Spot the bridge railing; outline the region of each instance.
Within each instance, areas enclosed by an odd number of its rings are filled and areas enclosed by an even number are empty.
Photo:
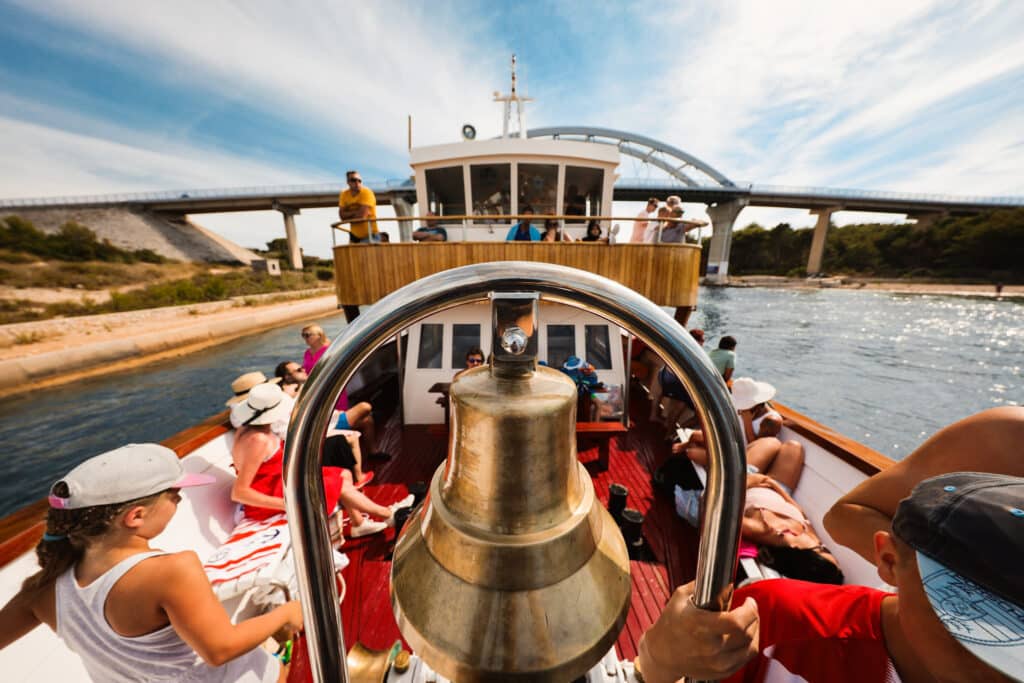
[[[241,187],[181,189],[177,190],[93,195],[77,195],[0,199],[0,208],[46,207],[74,205],[153,204],[193,199],[228,199],[258,197],[289,197],[340,193],[346,186],[341,182],[297,185],[270,185]],[[409,179],[387,179],[366,183],[376,192],[404,189],[415,190]]]
[[[980,196],[839,188],[762,184],[744,181],[728,186],[719,184],[689,185],[668,178],[620,178],[615,184],[615,189],[649,189],[653,192],[677,194],[683,197],[697,195],[721,194],[728,196],[750,196],[755,199],[759,195],[836,199],[880,200],[898,202],[918,202],[938,204],[1001,207],[1024,207],[1024,196]],[[336,194],[346,188],[341,182],[297,185],[270,185],[224,188],[200,188],[163,191],[0,199],[0,209],[37,208],[64,206],[105,206],[121,204],[153,204],[186,202],[190,200],[226,200],[259,197],[282,198]],[[412,192],[416,189],[410,179],[402,178],[367,182],[366,185],[378,193],[400,190]]]
[[[736,181],[733,186],[711,185],[687,186],[678,181],[659,178],[621,178],[615,183],[616,188],[645,189],[669,191],[680,195],[718,193],[737,195],[775,195],[780,196],[834,198],[924,202],[943,204],[954,204],[1004,206],[1024,206],[1024,196],[987,196],[858,189],[766,184],[747,181]]]

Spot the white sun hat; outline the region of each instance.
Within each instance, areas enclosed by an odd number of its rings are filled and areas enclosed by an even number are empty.
[[[732,393],[732,401],[737,411],[748,410],[761,403],[769,401],[776,395],[776,388],[767,382],[760,382],[748,377],[741,377],[733,380]]]
[[[282,378],[276,377],[269,380],[262,372],[254,371],[239,376],[231,383],[232,397],[226,401],[225,406],[231,406],[244,400],[250,390],[255,386],[265,383],[280,383]]]
[[[171,489],[177,489],[214,483],[215,479],[212,475],[185,472],[180,460],[172,449],[153,443],[129,444],[93,457],[77,466],[51,487],[49,502],[51,507],[59,509],[73,509],[121,503],[143,498]],[[69,495],[57,495],[62,493],[65,486]]]
[[[278,421],[288,419],[293,402],[285,400],[285,394],[277,383],[263,383],[253,387],[244,400],[233,405],[231,411],[231,422],[236,425],[243,426],[254,426],[272,424]]]

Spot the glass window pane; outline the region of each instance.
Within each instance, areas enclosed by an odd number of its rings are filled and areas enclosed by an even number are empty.
[[[511,213],[511,164],[483,164],[470,166],[471,182],[471,192],[473,203],[473,215],[506,215]]]
[[[454,369],[461,369],[465,367],[465,357],[470,348],[476,347],[480,347],[481,326],[478,324],[455,324],[453,327],[453,346],[452,344],[451,367]]]
[[[518,187],[519,199],[518,210],[520,215],[528,205],[537,214],[545,214],[554,215],[556,211],[558,166],[554,165],[540,164],[527,164],[519,163],[518,168]]]
[[[612,369],[612,364],[608,325],[585,325],[586,361],[593,365],[596,370]]]
[[[443,324],[422,324],[421,329],[417,368],[442,368],[443,364]]]
[[[438,216],[451,215],[465,215],[466,211],[465,190],[463,180],[463,168],[459,166],[425,170],[426,188],[430,212]]]
[[[566,166],[565,189],[563,205],[563,213],[567,215],[592,216],[601,215],[602,197],[603,169],[571,166]]]
[[[547,362],[550,367],[559,368],[570,356],[575,355],[575,327],[571,325],[547,325]]]

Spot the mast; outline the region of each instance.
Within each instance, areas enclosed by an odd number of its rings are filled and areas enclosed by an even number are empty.
[[[514,137],[525,138],[527,130],[526,125],[525,103],[532,100],[533,98],[519,95],[517,91],[516,57],[514,53],[511,58],[511,87],[510,94],[503,95],[496,91],[494,95],[494,101],[503,103],[503,129],[502,138],[510,137],[509,133],[510,123],[512,116],[512,102],[516,103],[517,132]]]

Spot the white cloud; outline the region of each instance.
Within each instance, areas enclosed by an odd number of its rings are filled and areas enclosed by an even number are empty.
[[[4,178],[3,195],[9,198],[198,188],[233,187],[270,183],[291,184],[303,182],[302,176],[285,168],[261,163],[212,150],[195,148],[187,145],[168,146],[163,140],[145,140],[136,135],[125,135],[124,139],[132,139],[131,143],[76,133],[0,116],[0,147],[5,151],[0,157],[0,177]]]
[[[451,141],[466,118],[483,122],[496,122],[498,117],[486,97],[494,84],[491,56],[501,51],[477,52],[474,47],[485,42],[473,35],[474,23],[440,5],[416,10],[394,3],[349,4],[315,0],[299,3],[211,3],[195,0],[167,3],[115,0],[99,2],[59,0],[46,3],[25,3],[23,7],[161,61],[159,77],[209,89],[228,99],[236,99],[310,124],[340,139],[352,135],[394,154],[405,148],[407,115],[412,113],[417,144]]]
[[[635,131],[682,147],[736,179],[767,183],[977,194],[1024,194],[1024,95],[1018,88],[996,103],[976,95],[996,80],[1024,73],[1020,36],[1024,30],[1024,3],[972,1],[957,4],[871,1],[852,4],[731,0],[706,8],[633,10],[634,24],[601,28],[611,37],[596,66],[601,77],[566,78],[571,67],[557,68],[553,83],[530,85],[533,94],[546,89],[558,94],[530,110],[533,126],[580,122]],[[95,42],[69,43],[61,48],[100,58],[99,44],[117,46],[108,59],[123,60],[125,49],[154,64],[153,82],[180,84],[277,115],[322,135],[323,145],[338,145],[338,171],[350,165],[405,171],[406,114],[414,115],[414,144],[453,141],[462,122],[473,121],[483,138],[498,133],[498,110],[487,95],[506,81],[507,46],[530,27],[490,26],[481,15],[441,3],[413,8],[391,2],[352,6],[319,0],[285,6],[275,3],[144,3],[55,1],[23,4],[25,9],[93,36]],[[213,148],[219,141],[187,142],[193,121],[182,121],[176,131],[157,131],[88,117],[76,112],[76,100],[48,105],[0,94],[3,196],[20,196],[313,182],[302,159],[268,160]],[[282,234],[279,215],[197,216],[196,220],[244,244],[257,245]],[[309,211],[297,220],[307,252],[328,256],[330,212]],[[747,208],[737,222],[814,224],[805,211]],[[535,17],[554,26],[588,13],[586,4],[547,9],[563,17]],[[633,70],[621,66],[631,53],[651,50],[658,56],[653,67]],[[592,40],[591,26],[579,21],[559,41]],[[527,74],[544,73],[544,54],[533,54],[524,65]],[[52,103],[61,83],[42,81],[37,95]],[[607,7],[588,12],[592,20],[610,22],[622,13]],[[594,92],[576,87],[576,82],[603,82]],[[899,216],[870,214],[868,220],[896,220]],[[636,175],[626,156],[621,174]],[[839,213],[837,223],[851,222],[855,214]],[[703,207],[694,204],[687,213],[699,216]]]

